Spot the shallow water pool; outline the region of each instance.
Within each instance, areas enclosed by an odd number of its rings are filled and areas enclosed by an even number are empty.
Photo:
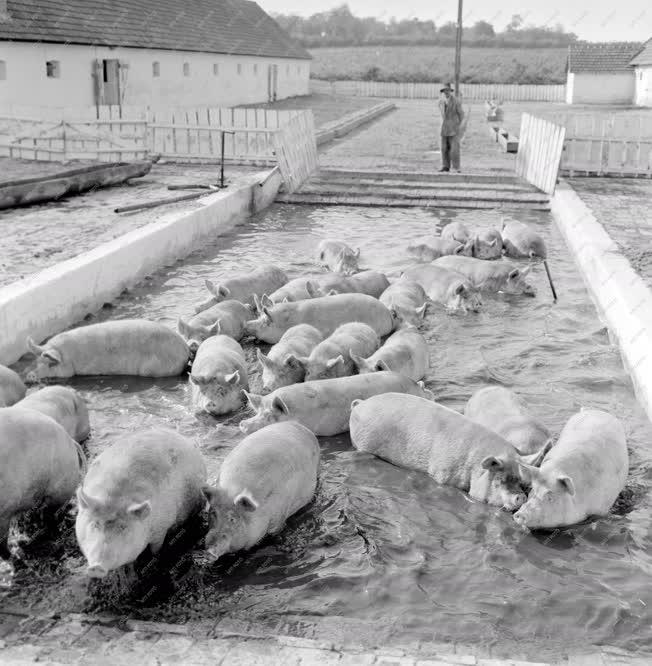
[[[546,213],[523,213],[519,218],[536,226],[546,239],[559,300],[553,304],[542,265],[535,267],[531,279],[538,289],[537,298],[484,297],[484,312],[465,316],[433,312],[425,319],[433,369],[426,383],[444,405],[460,410],[473,392],[489,383],[505,385],[523,395],[539,418],[556,433],[581,406],[603,409],[622,417],[628,437],[631,468],[627,487],[610,516],[579,527],[535,535],[519,531],[510,514],[474,502],[457,490],[439,487],[422,473],[407,472],[352,449],[347,435],[322,439],[322,473],[315,503],[290,520],[285,531],[252,551],[209,565],[198,546],[162,577],[155,592],[138,596],[107,594],[85,578],[82,559],[69,528],[54,544],[25,546],[25,557],[10,588],[2,593],[5,601],[50,611],[121,611],[140,618],[179,621],[233,616],[248,618],[338,616],[390,624],[393,638],[403,643],[421,640],[477,644],[507,655],[525,651],[539,657],[590,645],[610,644],[630,649],[652,648],[652,594],[648,583],[652,565],[652,535],[650,531],[650,425],[635,400],[629,380],[553,222]],[[194,304],[204,298],[203,280],[273,261],[293,277],[315,270],[311,258],[321,237],[336,237],[362,248],[361,267],[387,271],[410,262],[403,249],[412,241],[455,219],[478,227],[499,225],[499,212],[274,206],[178,264],[159,273],[88,321],[144,316],[175,326],[177,316],[191,316]],[[205,450],[213,480],[227,451],[243,437],[236,428],[245,411],[218,421],[210,417],[195,418],[189,410],[185,378],[152,380],[121,378],[76,378],[69,383],[83,393],[92,409],[93,434],[87,445],[94,454],[128,430],[165,423],[196,439]],[[253,390],[260,387],[253,344],[246,344]]]

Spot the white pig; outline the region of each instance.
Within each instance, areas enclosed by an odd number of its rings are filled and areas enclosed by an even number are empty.
[[[407,268],[403,273],[401,277],[421,284],[431,302],[438,303],[451,310],[460,310],[464,312],[470,310],[478,312],[482,304],[477,291],[465,277],[454,271],[432,264],[421,264]]]
[[[5,366],[0,364],[0,407],[8,407],[20,401],[26,394],[26,387],[19,375],[11,369]]]
[[[526,460],[538,463],[545,452],[524,459],[513,446],[494,433],[453,410],[436,403],[415,396],[396,393],[387,393],[364,400],[353,400],[350,421],[350,435],[353,446],[358,450],[373,454],[397,466],[428,473],[439,484],[453,486],[467,492],[475,499],[511,510],[517,509],[525,503],[527,497],[520,486],[519,461]]]
[[[422,379],[426,374],[429,368],[429,350],[427,342],[422,334],[413,325],[404,325],[387,339],[380,349],[367,358],[357,354],[351,353],[351,357],[360,374],[382,371],[391,371],[405,375],[416,381]]]
[[[513,263],[506,260],[489,262],[481,259],[455,256],[457,257],[443,257],[435,261],[432,265],[454,271],[465,277],[473,287],[482,292],[489,293],[503,292],[509,294],[535,297],[536,289],[525,280],[531,269],[530,265],[521,268]]]
[[[320,264],[325,266],[331,271],[347,275],[351,275],[359,271],[358,260],[361,252],[359,248],[355,251],[344,242],[328,239],[321,241],[317,249],[317,257]]]
[[[521,222],[513,220],[504,220],[502,226],[502,236],[504,249],[507,256],[514,258],[547,259],[547,254],[546,246],[542,237],[527,225]]]
[[[462,222],[456,221],[449,223],[443,227],[440,237],[443,239],[451,239],[463,244],[466,244],[471,238],[471,234],[468,228]]]
[[[210,338],[201,344],[194,359],[189,379],[191,390],[191,400],[193,411],[197,413],[204,411],[216,416],[226,414],[238,409],[242,403],[242,389],[248,389],[248,374],[244,352],[240,344],[228,336],[218,335]]]
[[[257,348],[257,356],[262,368],[262,374],[263,392],[268,393],[280,387],[289,385],[303,381],[305,376],[305,367],[296,360],[302,357],[308,357],[316,346],[323,340],[323,335],[315,327],[305,324],[300,324],[287,330],[276,345],[271,348],[266,357]]]
[[[495,229],[487,229],[478,232],[473,240],[473,251],[471,256],[479,259],[488,260],[497,259],[501,257],[503,252],[503,244],[502,237],[499,231]]]
[[[319,295],[315,282],[320,276],[307,276],[293,279],[286,284],[275,290],[270,292],[269,295],[263,294],[260,299],[262,304],[268,305],[268,300],[273,304],[281,303],[285,301],[292,302],[315,297]],[[256,309],[260,312],[260,303],[255,301]]]
[[[547,428],[531,415],[524,400],[512,391],[499,386],[488,386],[474,393],[465,406],[464,415],[474,421],[495,432],[509,442],[523,454],[530,454],[539,450],[551,440],[551,435]]]
[[[78,442],[83,442],[90,434],[90,424],[88,410],[85,400],[77,391],[70,387],[64,386],[47,386],[32,393],[17,404],[18,407],[35,410],[49,416],[62,426],[70,436]]]
[[[81,448],[58,423],[48,416],[35,410],[15,406],[0,409],[0,556],[8,556],[7,541],[9,526],[12,517],[33,509],[44,507],[52,509],[60,508],[71,499],[86,467],[86,458]]]
[[[398,318],[377,299],[365,294],[337,294],[332,296],[321,297],[294,302],[281,303],[268,308],[264,306],[260,318],[245,323],[245,334],[254,336],[261,341],[273,344],[278,342],[286,331],[293,326],[303,323],[316,327],[324,336],[330,335],[340,324],[356,321],[364,323],[372,327],[379,336],[388,335],[393,329]]]
[[[190,352],[187,344],[180,335],[160,323],[139,319],[125,319],[94,324],[77,328],[55,335],[43,346],[37,346],[30,337],[27,341],[29,350],[37,356],[36,369],[26,375],[29,381],[47,378],[64,378],[76,375],[126,375],[152,377],[177,376],[187,367]]]
[[[432,397],[431,393],[420,383],[415,382],[406,376],[391,372],[378,372],[374,373],[309,382],[283,387],[266,396],[245,394],[251,406],[257,413],[254,417],[241,421],[240,428],[244,434],[249,434],[272,423],[290,420],[295,420],[307,427],[317,436],[328,436],[340,434],[348,430],[351,401],[357,398],[363,399],[378,394],[392,391],[408,393],[424,397]]]
[[[205,486],[204,492],[209,504],[209,528],[205,541],[208,552],[216,559],[226,553],[252,548],[268,534],[278,533],[289,517],[311,501],[316,491],[320,454],[318,441],[312,432],[297,422],[284,422],[270,425],[248,436],[231,450],[221,465],[218,482],[214,487]]]
[[[470,240],[465,243],[461,243],[455,240],[448,238],[435,237],[427,239],[424,243],[413,244],[407,247],[407,251],[410,255],[423,262],[430,262],[442,256],[461,254],[467,256],[471,256],[473,249],[473,242]]]
[[[191,515],[200,511],[206,502],[202,490],[206,482],[206,467],[202,454],[194,444],[174,431],[158,428],[144,431],[129,432],[123,435],[96,457],[90,466],[82,484],[77,490],[78,512],[76,520],[76,535],[79,546],[87,562],[87,572],[90,577],[103,578],[111,571],[133,562],[148,546],[154,555],[161,549],[167,534],[183,524]]]
[[[196,353],[200,344],[208,338],[218,334],[227,335],[237,341],[241,339],[244,333],[244,323],[252,318],[253,308],[235,300],[227,300],[210,307],[195,315],[187,322],[180,318],[177,322],[177,327],[180,334],[188,341],[188,345],[192,353]]]
[[[224,300],[236,300],[248,305],[254,305],[254,295],[260,297],[265,293],[271,293],[288,282],[287,275],[279,268],[273,265],[263,265],[258,268],[217,282],[206,280],[204,284],[212,296],[196,307],[194,312],[198,313]]]
[[[388,309],[395,311],[402,320],[417,326],[425,316],[427,307],[428,299],[426,292],[421,285],[406,278],[403,278],[394,282],[382,293],[379,299]]]
[[[514,520],[520,525],[531,529],[545,528],[549,529],[576,524],[592,516],[606,515],[624,487],[627,479],[629,462],[624,430],[619,420],[605,412],[597,410],[583,410],[571,417],[565,426],[556,444],[546,456],[539,469],[525,464],[520,465],[533,486],[526,502],[514,516]]]
[[[380,345],[379,337],[372,328],[365,324],[358,322],[350,322],[340,326],[327,338],[314,347],[309,356],[294,360],[306,368],[305,381],[311,381],[348,376],[354,373],[356,366],[352,359],[353,354],[366,357],[376,351]]]

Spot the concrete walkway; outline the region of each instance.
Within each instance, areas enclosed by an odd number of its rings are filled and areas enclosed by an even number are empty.
[[[635,655],[613,647],[590,653],[566,655],[553,662],[539,662],[504,659],[474,654],[473,650],[456,645],[423,643],[417,645],[374,649],[358,645],[256,633],[256,628],[225,619],[219,622],[209,636],[197,634],[184,625],[170,625],[73,614],[63,617],[34,617],[0,612],[0,664],[18,666],[36,663],[51,666],[75,665],[84,666],[161,666],[169,664],[188,666],[310,666],[314,665],[361,666],[565,666],[614,666],[623,664],[642,666],[652,664],[652,655]]]

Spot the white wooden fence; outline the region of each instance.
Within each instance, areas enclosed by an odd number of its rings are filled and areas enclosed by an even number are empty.
[[[522,117],[516,161],[516,174],[550,195],[554,194],[565,137],[565,128],[550,121],[524,113]]]
[[[566,127],[566,138],[561,166],[563,172],[571,176],[584,174],[601,175],[628,175],[652,177],[652,113],[631,112],[611,113],[582,113],[578,114],[562,113],[553,115],[556,122]]]
[[[268,163],[274,161],[273,135],[282,125],[301,112],[292,110],[273,110],[258,108],[220,108],[214,107],[178,108],[113,107],[100,107],[100,119],[95,107],[57,109],[17,107],[0,109],[0,155],[28,159],[67,161],[73,159],[89,159],[103,161],[126,161],[145,158],[148,153],[161,154],[164,158],[195,162],[212,162],[220,159],[222,132],[224,136],[225,157],[229,161]]]
[[[410,83],[359,81],[335,81],[331,82],[314,79],[310,81],[312,92],[325,94],[376,97],[415,99],[437,99],[440,95],[441,84],[429,83]],[[486,84],[460,84],[460,91],[464,100],[468,101],[477,100],[496,99],[506,101],[532,101],[565,102],[565,84],[554,85]]]
[[[274,146],[280,172],[282,176],[286,191],[290,193],[295,192],[310,176],[318,167],[318,159],[313,112],[309,109],[298,114],[281,127],[273,136]]]

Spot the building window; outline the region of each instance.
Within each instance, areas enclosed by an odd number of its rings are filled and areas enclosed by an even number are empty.
[[[153,77],[159,77],[160,75],[160,64],[158,61],[154,61],[152,65],[152,71]]]
[[[214,63],[213,66],[213,74],[214,76],[218,76],[219,74],[219,65],[216,63]]]
[[[253,72],[255,76],[258,72],[258,66],[259,65],[255,64],[253,66]]]
[[[240,75],[242,74],[242,66],[239,62],[237,65],[237,74]]]
[[[185,62],[183,65],[183,75],[186,77],[190,76],[190,66],[188,62]]]
[[[0,60],[0,80],[6,80],[6,62],[2,60]]]
[[[288,64],[286,67],[286,75],[290,76],[290,67]]]
[[[60,78],[60,65],[59,61],[54,60],[52,61],[46,61],[46,74],[48,78]]]
[[[299,65],[297,65],[297,74],[300,75],[301,73],[301,66]]]

